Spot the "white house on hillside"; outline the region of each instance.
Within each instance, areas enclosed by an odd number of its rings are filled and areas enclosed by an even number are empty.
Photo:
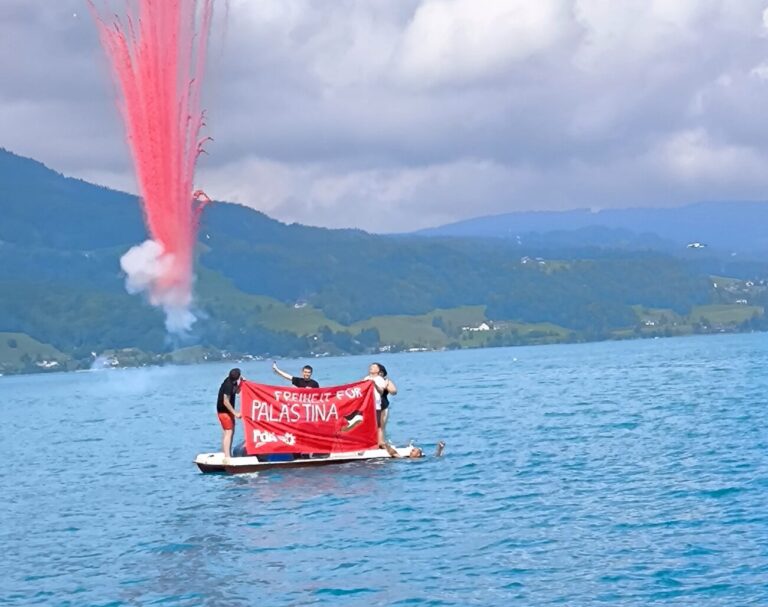
[[[475,327],[462,327],[463,332],[464,331],[470,331],[474,332],[481,331],[488,331],[492,330],[492,328],[488,323],[484,322],[479,325]]]

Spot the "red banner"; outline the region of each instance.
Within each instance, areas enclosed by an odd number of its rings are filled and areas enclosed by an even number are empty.
[[[356,451],[377,448],[377,430],[373,383],[369,381],[318,389],[287,388],[263,385],[244,380],[241,387],[241,409],[245,440],[246,454],[251,455],[277,453],[330,453]]]

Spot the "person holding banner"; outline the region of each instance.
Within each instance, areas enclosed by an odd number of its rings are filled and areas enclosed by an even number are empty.
[[[235,408],[235,403],[236,395],[240,392],[241,372],[239,368],[233,368],[222,383],[219,390],[217,402],[217,415],[223,431],[222,444],[222,451],[225,458],[231,457],[231,448],[235,425],[235,418],[241,418],[241,413],[237,412]]]
[[[309,365],[305,365],[302,369],[302,377],[295,377],[281,370],[277,367],[276,362],[273,362],[272,368],[275,373],[293,384],[292,385],[298,388],[319,388],[319,383],[311,378],[314,369]]]
[[[396,452],[386,440],[384,424],[387,420],[383,412],[387,409],[382,410],[383,399],[388,409],[389,404],[388,399],[388,394],[396,394],[397,390],[393,382],[385,378],[386,372],[386,368],[382,376],[382,371],[383,365],[376,363],[372,363],[369,367],[369,374],[363,379],[374,382],[374,394],[378,433],[378,446],[387,450],[392,457],[399,457]]]

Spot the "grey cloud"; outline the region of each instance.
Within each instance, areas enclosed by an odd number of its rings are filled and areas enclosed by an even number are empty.
[[[701,198],[763,198],[768,181],[757,168],[768,155],[768,123],[761,114],[768,94],[768,44],[761,0],[690,0],[668,3],[544,0],[524,15],[524,0],[488,0],[486,5],[465,0],[258,0],[218,2],[204,99],[209,110],[208,132],[214,139],[201,163],[198,183],[212,194],[253,206],[284,220],[393,232],[482,214],[524,209],[680,204]],[[0,145],[40,159],[59,170],[121,186],[131,182],[130,166],[108,72],[90,16],[82,0],[4,0],[0,8],[0,53],[13,59],[0,65]],[[461,37],[470,10],[476,27],[488,36]]]

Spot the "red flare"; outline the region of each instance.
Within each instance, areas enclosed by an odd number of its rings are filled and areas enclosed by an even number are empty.
[[[88,0],[98,28],[102,44],[110,61],[119,92],[119,104],[134,165],[146,223],[152,238],[161,245],[165,262],[161,274],[150,286],[152,300],[167,306],[186,307],[191,303],[193,252],[201,210],[211,200],[201,192],[192,192],[196,162],[206,139],[199,139],[205,115],[200,107],[200,95],[214,0],[137,0],[137,13],[126,0],[126,16],[105,21],[92,2]]]

